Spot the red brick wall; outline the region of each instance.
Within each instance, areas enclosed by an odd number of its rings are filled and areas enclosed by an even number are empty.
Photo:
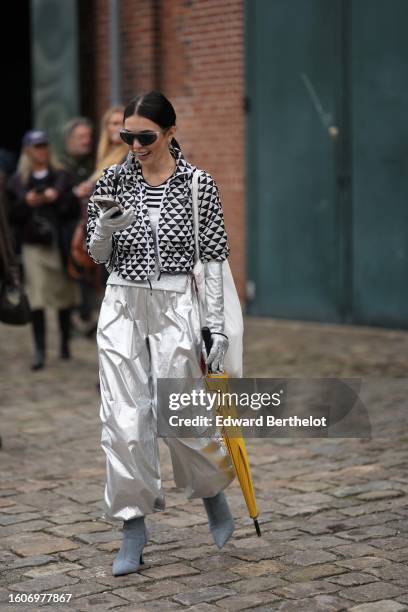
[[[180,0],[165,2],[161,20],[162,50],[161,86],[176,108],[178,119],[179,141],[188,159],[211,173],[219,186],[231,248],[231,265],[242,297],[244,293],[245,263],[244,180],[245,173],[244,158],[244,114],[243,110],[244,80],[243,8],[241,0],[199,0],[188,5]]]
[[[125,104],[142,91],[147,91],[156,87],[156,61],[157,55],[155,47],[156,40],[155,25],[155,0],[121,0],[121,22],[122,26],[121,37],[122,71],[122,80],[123,100]]]
[[[154,88],[162,90],[174,104],[177,115],[178,138],[187,159],[210,172],[218,183],[223,204],[231,248],[231,264],[242,298],[244,294],[245,272],[245,214],[244,210],[245,170],[245,141],[244,137],[245,121],[243,106],[244,92],[243,0],[121,0],[121,31],[123,98],[127,102],[138,93]],[[108,105],[109,86],[108,7],[107,0],[95,0],[98,10],[96,16],[97,113],[99,117]]]
[[[96,105],[97,116],[92,119],[99,120],[104,111],[108,108],[110,101],[110,81],[109,77],[110,65],[110,56],[108,51],[109,25],[109,4],[108,0],[95,0],[95,7],[94,34],[92,38],[92,45],[94,50],[95,80],[93,92]],[[84,85],[86,87],[90,85],[86,82]]]

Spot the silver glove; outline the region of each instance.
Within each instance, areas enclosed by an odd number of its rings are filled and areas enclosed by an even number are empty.
[[[228,348],[228,338],[224,334],[224,302],[223,285],[222,262],[214,261],[204,263],[206,299],[206,324],[211,333],[212,347],[206,361],[207,365],[211,367],[212,372],[223,372],[223,366],[224,358]]]
[[[211,334],[212,346],[210,352],[206,360],[206,364],[211,368],[212,373],[220,373],[224,372],[224,361],[225,355],[228,349],[229,343],[227,337],[217,333]]]
[[[89,246],[89,253],[94,260],[100,263],[108,261],[112,251],[112,235],[113,233],[124,229],[134,222],[135,218],[135,212],[131,209],[127,209],[119,217],[113,218],[111,217],[121,209],[115,206],[102,213],[97,219],[94,231],[90,239]]]

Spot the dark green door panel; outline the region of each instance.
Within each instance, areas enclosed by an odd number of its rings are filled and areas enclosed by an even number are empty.
[[[353,85],[352,114],[353,222],[353,307],[355,321],[371,324],[407,326],[408,282],[408,37],[407,33],[408,15],[408,2],[404,0],[358,0],[352,3],[352,81]]]
[[[334,146],[328,134],[328,126],[334,122],[341,70],[338,24],[340,3],[336,1],[318,0],[258,0],[247,2],[246,11],[248,59],[247,76],[249,105],[248,120],[248,173],[249,279],[255,283],[255,295],[249,306],[250,313],[282,317],[339,321],[341,305],[340,231],[336,190],[336,170]]]
[[[280,317],[407,327],[406,305],[408,301],[408,78],[408,0],[246,0],[246,26],[248,118],[247,123],[248,215],[248,268],[250,285],[248,309],[250,313]],[[339,131],[336,140],[328,136],[333,133],[333,125]]]

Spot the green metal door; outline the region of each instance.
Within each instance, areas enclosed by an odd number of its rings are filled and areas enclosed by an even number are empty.
[[[341,48],[338,32],[341,4],[335,0],[255,0],[246,4],[247,43],[248,127],[248,179],[249,291],[253,290],[253,298],[249,303],[249,311],[255,314],[304,319],[341,320],[341,230],[336,189],[336,156],[327,127],[334,122],[341,78],[340,59]]]
[[[407,34],[408,4],[407,0],[358,0],[352,2],[352,82],[353,86],[352,107],[352,160],[353,242],[353,313],[355,322],[407,327],[408,283],[408,38]]]
[[[404,0],[295,0],[247,0],[246,5],[247,90],[248,102],[247,130],[248,206],[248,311],[253,314],[290,318],[406,326],[405,305],[408,301],[408,206],[408,122],[406,118],[408,103],[408,41],[405,25],[408,21],[408,2]]]

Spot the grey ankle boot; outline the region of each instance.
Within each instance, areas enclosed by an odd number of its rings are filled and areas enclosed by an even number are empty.
[[[233,533],[235,527],[233,518],[228,505],[224,492],[220,492],[216,496],[209,498],[203,498],[203,502],[208,516],[210,530],[214,540],[219,549],[223,547]]]
[[[144,517],[138,517],[124,522],[123,529],[123,540],[119,551],[113,562],[112,572],[114,576],[124,575],[137,572],[143,562],[143,557],[142,555],[143,549],[147,542],[148,534],[144,521]]]

